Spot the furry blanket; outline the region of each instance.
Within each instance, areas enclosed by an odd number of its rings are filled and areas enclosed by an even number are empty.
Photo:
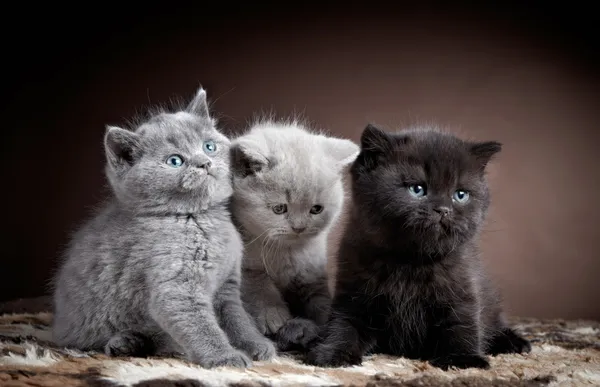
[[[304,365],[291,355],[280,356],[271,362],[258,362],[251,368],[246,370],[226,368],[208,370],[179,359],[159,358],[110,358],[98,353],[85,353],[53,346],[49,325],[52,315],[44,312],[32,314],[5,314],[0,316],[0,386],[238,386],[388,386],[509,386],[600,385],[600,323],[587,321],[542,321],[530,319],[518,319],[513,322],[533,343],[532,353],[525,355],[503,355],[491,358],[491,370],[452,370],[444,372],[423,362],[377,355],[365,358],[363,365],[349,368],[325,369]]]

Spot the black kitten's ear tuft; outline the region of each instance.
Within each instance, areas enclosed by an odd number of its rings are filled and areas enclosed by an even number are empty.
[[[118,173],[131,167],[141,154],[141,147],[140,138],[138,134],[134,132],[116,127],[111,126],[107,126],[107,129],[104,140],[106,157],[110,167]]]
[[[373,124],[368,124],[362,133],[360,141],[361,145],[361,150],[355,163],[369,170],[375,167],[386,154],[394,150],[395,138]]]
[[[392,139],[390,135],[381,129],[372,124],[368,124],[364,130],[361,136],[361,147],[363,151],[372,152],[380,152],[384,153],[391,148],[392,144]]]
[[[489,162],[496,154],[500,152],[502,148],[502,144],[496,141],[488,141],[484,142],[471,143],[469,146],[469,151],[475,158],[480,165],[481,168],[485,168]]]

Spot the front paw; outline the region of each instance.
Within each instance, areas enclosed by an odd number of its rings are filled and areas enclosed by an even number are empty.
[[[252,366],[252,361],[243,352],[236,350],[230,350],[218,354],[210,353],[200,355],[192,356],[191,361],[200,365],[205,368],[224,367],[231,367],[244,368]]]
[[[312,348],[308,353],[305,359],[305,362],[312,365],[323,367],[341,367],[359,365],[362,363],[362,354],[351,351],[333,348],[323,344],[321,344]]]
[[[498,333],[491,341],[489,348],[487,352],[493,355],[499,354],[516,353],[527,353],[531,351],[531,345],[529,341],[517,334],[514,330],[507,328]]]
[[[280,350],[285,351],[291,350],[300,347],[303,349],[307,349],[318,337],[319,329],[314,321],[302,318],[294,318],[287,321],[279,330],[276,334],[277,343]]]
[[[490,368],[489,362],[483,357],[479,355],[450,355],[430,360],[430,364],[443,370],[448,370],[450,367],[454,367],[463,369],[468,368],[477,368],[486,369]]]
[[[286,307],[268,307],[263,309],[256,320],[257,327],[262,334],[268,336],[273,335],[292,317]]]
[[[276,351],[275,347],[271,341],[265,337],[261,337],[254,340],[246,342],[247,343],[242,344],[242,349],[246,352],[251,356],[253,360],[264,361],[272,359],[276,355]]]
[[[125,331],[116,334],[110,338],[104,348],[105,353],[109,356],[124,356],[145,357],[151,355],[156,349],[154,344],[151,339],[140,333],[131,331]]]

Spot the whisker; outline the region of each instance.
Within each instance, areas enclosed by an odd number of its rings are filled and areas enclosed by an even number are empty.
[[[251,241],[245,244],[244,246],[247,246],[251,244],[257,240],[261,237],[266,233],[272,230],[272,228],[268,228],[270,229],[267,229],[262,233]]]

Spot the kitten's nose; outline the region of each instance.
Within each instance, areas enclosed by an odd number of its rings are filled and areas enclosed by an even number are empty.
[[[443,217],[445,217],[449,215],[452,209],[446,206],[441,206],[434,209],[434,211],[435,211],[441,215]]]
[[[206,169],[210,168],[212,164],[210,160],[203,160],[195,163],[195,167],[202,169]]]
[[[303,232],[306,228],[307,227],[291,227],[294,232],[299,234]]]

